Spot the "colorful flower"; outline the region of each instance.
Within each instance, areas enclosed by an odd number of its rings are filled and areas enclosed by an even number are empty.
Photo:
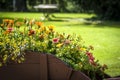
[[[66,41],[63,43],[67,45],[71,43],[71,41],[67,39],[68,40],[64,40]]]
[[[54,38],[53,41],[53,43],[58,43],[59,42],[59,38]]]
[[[16,22],[16,27],[20,28],[19,27],[24,23],[22,22]]]
[[[63,44],[64,43],[60,43],[55,46],[58,47],[58,48],[62,46]]]
[[[8,29],[7,27],[7,32],[10,33],[13,31],[13,28],[9,27]]]
[[[34,30],[29,30],[28,36],[29,35],[30,36],[36,33],[35,32]]]
[[[35,23],[38,27],[38,28],[42,26],[44,24],[41,22],[35,22]]]
[[[89,61],[92,65],[96,65],[96,63],[94,61],[95,59],[92,54],[93,53],[87,52],[86,53],[89,59]]]
[[[44,35],[42,33],[40,36],[39,34],[39,39],[42,40],[44,39]]]
[[[47,27],[50,29],[48,30],[53,31],[54,30],[54,26],[52,25]]]
[[[86,51],[86,48],[81,47],[80,50],[81,51]]]
[[[53,25],[46,27],[45,25],[44,27],[42,22],[35,22],[35,20],[33,19],[29,21],[26,18],[24,22],[15,21],[7,19],[4,19],[2,24],[0,26],[3,27],[4,27],[4,29],[0,29],[1,30],[0,33],[1,37],[0,38],[0,54],[1,52],[0,59],[0,66],[1,66],[7,63],[9,57],[9,60],[12,60],[17,62],[20,63],[24,60],[24,50],[27,50],[38,51],[42,53],[49,53],[53,54],[59,58],[64,61],[72,67],[72,68],[77,69],[83,71],[85,70],[86,72],[88,69],[88,74],[89,76],[89,72],[100,70],[104,71],[106,69],[106,65],[101,66],[97,61],[95,61],[93,54],[89,51],[95,49],[91,46],[88,46],[88,47],[82,44],[81,37],[74,34],[75,35],[68,35],[64,33],[60,34],[59,32],[55,32],[54,30],[54,26]],[[24,29],[20,27],[23,25],[25,25]],[[10,35],[7,33],[11,33],[11,35]],[[24,30],[24,33],[21,32]],[[38,26],[36,29],[36,25]],[[20,56],[21,54],[22,56],[22,57]],[[6,35],[3,34],[8,34]]]

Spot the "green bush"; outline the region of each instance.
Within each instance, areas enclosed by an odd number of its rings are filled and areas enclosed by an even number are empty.
[[[59,33],[54,31],[54,27],[53,25],[47,26],[44,25],[43,22],[35,21],[34,19],[30,20],[24,19],[24,21],[5,19],[4,19],[2,24],[0,26],[0,62],[0,66],[4,65],[10,62],[10,61],[14,61],[18,63],[20,63],[24,61],[25,59],[24,55],[25,55],[24,51],[26,50],[37,51],[44,53],[52,54],[59,58],[68,64],[68,65],[76,70],[79,70],[83,72],[90,77],[91,77],[92,80],[97,80],[95,77],[97,73],[103,78],[104,69],[106,68],[106,65],[101,66],[90,51],[94,49],[92,46],[86,46],[85,47],[84,42],[81,37],[75,34],[70,35],[70,34],[63,33]]]

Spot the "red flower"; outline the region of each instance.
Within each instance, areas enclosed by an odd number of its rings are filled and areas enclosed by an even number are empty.
[[[30,35],[28,36],[35,34],[35,31],[34,30],[30,30],[28,34]]]
[[[58,38],[54,38],[53,41],[53,43],[58,43],[59,41],[59,39]]]
[[[90,64],[94,65],[95,67],[96,65],[96,64],[94,60],[95,60],[95,59],[92,54],[93,53],[87,52],[86,53],[89,59]]]

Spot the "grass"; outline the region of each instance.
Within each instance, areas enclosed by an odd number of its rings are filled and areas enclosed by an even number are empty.
[[[69,13],[71,14],[65,13],[55,13],[56,18],[52,18],[52,20],[50,21],[44,21],[44,24],[47,25],[55,25],[56,27],[56,31],[63,32],[70,34],[75,33],[79,35],[79,33],[85,42],[85,45],[92,45],[94,47],[94,51],[93,52],[96,59],[98,59],[101,64],[106,64],[108,65],[108,69],[105,72],[111,76],[120,76],[120,54],[119,56],[120,52],[120,24],[119,22],[105,21],[92,21],[88,19],[92,17],[92,16],[96,16],[93,14],[79,14]],[[40,20],[40,16],[42,16],[42,13],[24,13],[4,12],[0,12],[0,22],[2,22],[2,19],[5,18],[21,18],[19,19],[25,18],[25,17],[30,19],[34,18],[35,19]]]

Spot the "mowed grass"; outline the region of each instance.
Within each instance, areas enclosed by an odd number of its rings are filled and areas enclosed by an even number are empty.
[[[108,65],[108,69],[105,72],[111,76],[120,76],[120,22],[104,21],[92,21],[88,19],[96,15],[92,14],[83,14],[65,13],[55,13],[56,18],[52,18],[52,20],[50,21],[44,21],[44,24],[47,25],[52,25],[56,26],[55,30],[59,32],[63,32],[69,34],[77,33],[75,34],[80,35],[82,35],[81,36],[85,42],[85,45],[90,46],[88,45],[92,45],[94,48],[94,49],[93,53],[97,61],[98,59],[101,65],[106,64]],[[23,19],[21,18],[35,19],[40,20],[40,18],[44,15],[41,13],[22,13],[4,12],[0,12],[0,22],[2,22],[2,19],[7,18],[18,18]]]

